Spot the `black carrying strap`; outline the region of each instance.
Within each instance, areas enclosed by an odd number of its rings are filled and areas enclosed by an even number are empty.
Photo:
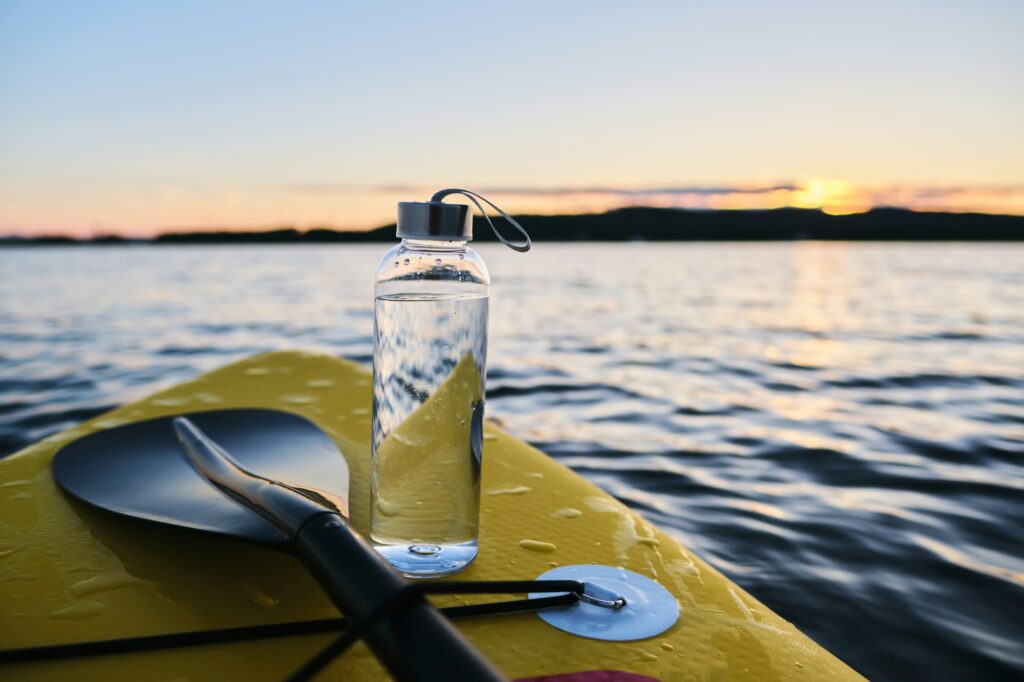
[[[260,639],[336,632],[347,629],[346,633],[292,675],[291,679],[310,679],[295,676],[307,669],[314,660],[325,660],[312,674],[318,671],[382,619],[394,615],[414,596],[428,594],[496,594],[525,592],[560,593],[552,596],[449,607],[439,609],[447,618],[456,619],[531,611],[569,605],[577,601],[585,588],[579,581],[484,581],[476,582],[458,581],[410,584],[368,617],[351,626],[345,618],[326,619],[167,634],[0,650],[0,664],[115,654],[256,640]],[[341,638],[352,640],[338,648]]]
[[[531,249],[532,243],[530,236],[522,226],[506,212],[488,199],[477,193],[470,190],[454,188],[437,191],[431,198],[430,202],[440,202],[449,195],[459,194],[465,196],[473,203],[483,216],[500,242],[518,252],[526,252]],[[498,231],[487,212],[481,205],[480,201],[484,202],[498,212],[502,217],[522,234],[524,241],[520,242],[515,242],[507,239]]]

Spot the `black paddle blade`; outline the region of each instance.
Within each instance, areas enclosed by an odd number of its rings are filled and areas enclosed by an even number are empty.
[[[69,444],[57,452],[51,465],[54,479],[66,493],[90,505],[124,516],[221,535],[254,543],[282,548],[289,542],[287,536],[267,520],[245,508],[215,487],[193,468],[181,450],[172,423],[173,417],[164,417],[97,432]],[[290,413],[259,409],[237,409],[184,414],[245,468],[266,478],[319,492],[347,513],[349,475],[346,461],[332,441],[320,429],[306,419]]]

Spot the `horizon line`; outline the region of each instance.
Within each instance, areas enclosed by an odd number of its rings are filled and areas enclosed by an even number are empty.
[[[667,208],[689,210],[770,210],[785,207],[816,210],[835,215],[855,214],[885,207],[922,212],[976,213],[990,215],[1024,215],[1024,183],[862,184],[822,175],[757,183],[653,184],[645,186],[619,186],[599,184],[541,186],[487,184],[477,187],[516,215],[585,215],[632,207]],[[245,200],[245,191],[229,195],[179,196],[170,208],[164,199],[153,203],[140,202],[142,196],[125,197],[88,208],[62,207],[63,217],[28,217],[35,209],[8,206],[8,215],[0,218],[0,234],[25,237],[66,234],[87,238],[114,234],[126,237],[149,237],[167,232],[220,230],[234,232],[279,229],[332,229],[356,232],[374,229],[393,220],[393,204],[422,194],[422,200],[430,196],[437,185],[311,182],[265,187],[258,197]]]
[[[175,236],[187,237],[218,234],[257,235],[285,232],[292,232],[302,235],[317,231],[353,236],[371,233],[395,226],[394,221],[367,228],[354,228],[328,224],[324,225],[271,224],[253,227],[212,225],[185,227],[169,226],[146,236],[126,234],[122,231],[97,232],[87,236],[76,236],[72,234],[51,232],[29,235],[6,231],[0,228],[0,242],[42,242],[53,240],[82,243],[110,240],[134,242],[156,242],[162,237]],[[998,213],[975,210],[924,210],[895,205],[872,206],[864,210],[845,213],[833,213],[821,207],[799,207],[793,206],[737,208],[669,207],[646,205],[630,205],[599,211],[564,213],[542,213],[520,212],[513,214],[515,218],[539,218],[550,219],[598,216],[636,210],[703,214],[724,213],[741,213],[758,214],[780,212],[814,213],[827,218],[841,218],[883,211],[896,211],[921,215],[952,215],[1024,219],[1024,215],[1013,213]],[[474,220],[483,219],[474,212]]]

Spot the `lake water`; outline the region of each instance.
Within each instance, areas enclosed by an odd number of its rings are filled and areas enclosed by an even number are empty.
[[[524,257],[487,244],[480,248],[493,274],[488,381],[488,415],[598,484],[666,530],[854,667],[876,680],[1020,678],[1024,669],[1024,244],[856,244],[810,243],[542,244]],[[0,453],[7,453],[115,406],[255,352],[298,347],[331,352],[368,363],[372,347],[372,272],[386,245],[105,247],[0,250]]]

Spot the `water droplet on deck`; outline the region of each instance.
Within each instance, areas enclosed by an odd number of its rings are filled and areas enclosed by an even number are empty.
[[[93,423],[93,426],[104,429],[114,428],[128,423],[127,420],[120,418],[104,418]]]
[[[313,388],[324,388],[332,386],[334,383],[334,381],[329,379],[312,379],[314,380],[307,381],[306,385]]]
[[[672,651],[674,650],[674,646],[669,643],[663,641],[660,645],[663,650],[668,651]]]
[[[150,584],[143,580],[134,577],[125,572],[121,567],[114,569],[107,570],[87,579],[82,580],[73,584],[70,589],[71,593],[79,598],[100,592],[113,590],[124,587],[144,587]]]
[[[529,472],[528,471],[527,476],[532,477],[530,478],[540,479],[544,477],[543,473],[537,472]]]
[[[270,374],[270,369],[261,367],[254,367],[246,369],[244,373],[249,376],[265,376]]]
[[[32,483],[32,479],[20,479],[10,481],[0,484],[0,488],[4,488],[23,487]]]
[[[557,547],[555,544],[547,542],[525,539],[520,541],[519,545],[523,548],[531,551],[543,553],[548,553],[556,551]]]
[[[571,519],[580,517],[582,513],[579,509],[569,507],[556,510],[551,516],[558,518],[567,518]]]
[[[483,440],[487,441],[491,441],[498,440],[498,437],[494,435],[490,434],[486,434],[483,436]]]
[[[365,408],[356,408],[351,411],[351,414],[356,415],[365,415],[369,413],[369,410]]]
[[[266,608],[271,608],[280,604],[280,600],[265,593],[258,588],[252,585],[244,585],[242,589],[245,595],[254,603],[259,606]]]
[[[103,604],[91,600],[79,602],[68,607],[51,611],[49,615],[51,618],[65,620],[78,620],[97,616],[102,614],[104,610]]]
[[[598,512],[613,513],[618,513],[620,514],[628,512],[625,507],[606,497],[600,496],[591,496],[584,499],[584,502],[593,510]]]
[[[170,397],[166,398],[152,399],[149,404],[156,406],[179,406],[187,404],[189,402],[189,398],[173,398]]]
[[[634,648],[633,651],[637,654],[639,661],[648,662],[655,662],[659,660],[658,656],[639,648]]]
[[[516,486],[514,487],[491,490],[486,492],[487,496],[510,495],[520,495],[531,491],[531,488],[527,486]]]
[[[298,394],[286,395],[280,398],[282,402],[297,405],[302,405],[311,403],[315,401],[315,398],[311,396]]]

